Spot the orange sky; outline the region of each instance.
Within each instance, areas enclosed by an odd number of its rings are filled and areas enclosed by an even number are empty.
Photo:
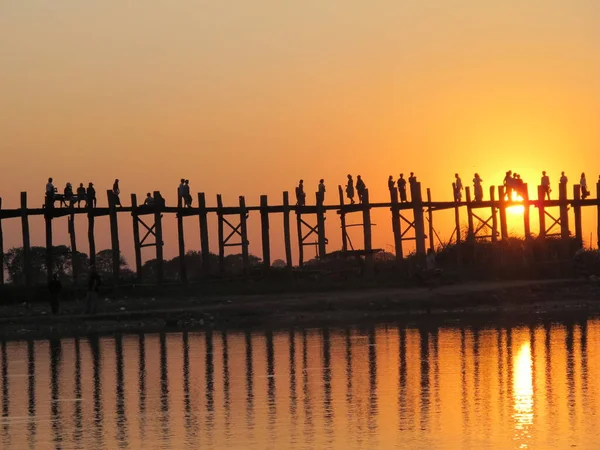
[[[386,176],[413,170],[437,200],[449,200],[453,172],[459,171],[466,183],[477,170],[486,183],[500,183],[504,170],[516,170],[533,186],[539,182],[539,171],[546,169],[555,183],[561,169],[574,181],[583,169],[592,183],[600,172],[598,117],[600,110],[600,33],[597,26],[600,6],[595,0],[470,1],[424,1],[412,4],[390,0],[368,3],[357,0],[311,0],[295,3],[266,0],[259,2],[154,1],[143,4],[107,0],[95,3],[64,0],[60,2],[4,0],[0,5],[0,155],[0,194],[7,208],[18,206],[18,191],[29,191],[33,204],[41,203],[45,178],[53,175],[57,185],[93,181],[101,194],[118,176],[124,194],[161,190],[172,205],[178,178],[189,177],[193,191],[204,191],[213,205],[215,193],[222,193],[226,204],[236,203],[238,195],[245,195],[249,204],[258,204],[259,194],[269,194],[271,204],[279,202],[283,189],[292,192],[297,179],[304,177],[309,194],[324,177],[331,197],[347,172],[364,175],[373,201],[387,201]],[[383,247],[393,243],[388,213],[378,216],[373,245]],[[20,244],[19,223],[5,221],[5,248]],[[123,248],[131,260],[129,219],[121,216]],[[186,228],[188,249],[198,248],[196,220]],[[251,251],[260,254],[258,218],[251,225]],[[32,221],[33,244],[43,244],[43,224]],[[98,249],[108,246],[108,229],[99,221]],[[448,238],[450,218],[440,214],[436,227]],[[584,235],[596,228],[591,210],[584,220]],[[166,240],[166,256],[173,256],[177,249],[175,236]],[[56,221],[57,240],[66,242],[66,224]],[[282,257],[282,239],[273,235],[274,257]],[[329,229],[339,235],[337,217],[330,213]],[[169,218],[165,229],[174,231],[174,218]],[[334,233],[329,250],[340,246]]]

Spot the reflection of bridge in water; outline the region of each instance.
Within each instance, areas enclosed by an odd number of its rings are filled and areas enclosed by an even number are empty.
[[[595,439],[594,416],[600,406],[600,400],[587,381],[598,377],[598,367],[589,364],[588,342],[600,343],[599,323],[584,321],[513,328],[412,328],[394,326],[360,329],[295,329],[279,332],[218,332],[148,335],[1,343],[2,419],[0,437],[3,448],[116,448],[120,447],[223,448],[382,448],[412,442],[416,448],[439,448],[450,442],[470,447],[489,438],[489,448],[505,448],[517,442],[543,448],[547,439],[583,446]]]
[[[272,215],[282,215],[286,265],[290,270],[293,266],[290,223],[290,213],[296,214],[298,250],[298,265],[303,266],[305,246],[316,245],[319,258],[326,258],[328,241],[325,228],[326,211],[336,211],[340,218],[342,233],[342,252],[349,252],[348,226],[345,221],[348,214],[359,213],[362,219],[363,247],[358,253],[364,255],[367,269],[372,264],[373,256],[371,233],[371,209],[390,209],[396,259],[403,259],[406,241],[414,241],[417,255],[421,255],[441,242],[434,227],[434,211],[454,210],[455,228],[449,241],[459,243],[463,240],[487,239],[493,241],[509,239],[506,210],[516,204],[523,207],[523,225],[525,239],[531,238],[530,207],[538,208],[539,224],[538,238],[558,236],[565,240],[571,236],[569,225],[569,209],[573,210],[575,232],[574,237],[581,243],[583,239],[581,208],[595,205],[600,222],[600,184],[597,185],[598,198],[582,200],[580,185],[573,185],[573,198],[568,200],[566,184],[560,184],[558,200],[545,200],[543,188],[538,187],[538,200],[529,199],[525,184],[523,201],[506,201],[503,187],[490,187],[489,200],[472,202],[469,186],[465,188],[466,202],[440,202],[432,200],[430,189],[426,189],[426,200],[422,196],[420,182],[410,186],[411,202],[398,202],[398,190],[390,190],[390,202],[382,203],[370,202],[367,189],[362,204],[345,204],[342,187],[339,185],[339,204],[325,206],[317,193],[315,206],[300,206],[290,205],[288,192],[284,192],[282,205],[270,206],[266,195],[260,196],[260,206],[247,206],[244,196],[239,196],[239,206],[223,206],[221,195],[217,195],[217,206],[207,206],[204,193],[198,193],[198,207],[166,207],[159,192],[154,192],[155,206],[138,205],[136,194],[131,195],[131,207],[118,207],[111,191],[107,191],[108,207],[59,207],[49,204],[42,208],[27,208],[27,193],[21,193],[21,209],[3,209],[0,198],[0,267],[3,263],[2,219],[21,218],[22,228],[25,284],[32,284],[29,216],[44,216],[46,227],[46,267],[52,268],[52,228],[53,220],[67,216],[74,280],[79,276],[75,227],[75,216],[86,215],[88,220],[88,237],[90,262],[95,263],[95,217],[109,216],[114,281],[118,281],[120,268],[118,256],[120,252],[118,213],[129,213],[133,218],[133,236],[137,278],[142,278],[142,248],[154,246],[156,253],[156,275],[158,283],[163,280],[163,237],[162,222],[164,214],[174,214],[177,220],[179,256],[179,276],[182,281],[187,281],[184,230],[184,218],[197,216],[199,220],[203,275],[211,274],[208,223],[209,214],[215,214],[218,222],[218,242],[219,270],[224,273],[226,247],[240,247],[243,267],[246,273],[250,270],[247,222],[250,213],[259,212],[260,219],[263,267],[266,273],[271,265],[270,235],[269,226]],[[466,236],[461,236],[460,213],[465,208],[469,225]],[[558,208],[558,214],[551,214],[548,208]],[[0,282],[4,283],[4,274],[0,271]],[[49,281],[52,276],[51,268],[47,274]]]

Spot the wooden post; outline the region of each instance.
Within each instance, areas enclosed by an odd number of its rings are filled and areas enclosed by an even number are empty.
[[[77,249],[75,227],[75,215],[73,211],[73,206],[71,206],[71,213],[68,220],[68,231],[70,239],[71,253],[71,264],[72,270],[73,282],[75,286],[78,284],[79,272],[79,258],[77,253]]]
[[[52,225],[52,219],[54,206],[53,204],[53,200],[46,196],[44,217],[45,221],[45,233],[46,241],[45,261],[47,276],[47,282],[49,283],[53,278],[53,248]]]
[[[365,258],[367,273],[372,269],[373,256],[371,252],[372,250],[372,237],[371,222],[370,211],[369,194],[368,189],[365,189],[363,196],[362,208],[363,218],[364,248],[366,252]]]
[[[270,249],[269,220],[268,203],[268,199],[267,195],[261,195],[260,199],[261,229],[262,239],[263,267],[265,272],[269,272],[271,264]]]
[[[31,259],[30,238],[27,205],[27,192],[21,192],[21,219],[22,227],[23,249],[23,257],[24,277],[26,286],[29,287],[32,285],[31,272]]]
[[[391,203],[392,223],[392,228],[394,236],[395,252],[396,256],[396,260],[399,261],[403,259],[402,238],[401,233],[400,218],[400,214],[398,198],[398,189],[390,190]]]
[[[113,272],[113,282],[115,286],[118,285],[120,274],[120,248],[118,230],[118,226],[116,204],[115,194],[111,190],[107,190],[107,195],[109,206],[109,214],[111,237]]]
[[[284,232],[284,239],[286,259],[286,265],[289,270],[291,270],[293,265],[292,262],[291,241],[290,224],[290,215],[289,198],[289,194],[286,190],[283,194],[283,210]]]
[[[348,248],[348,242],[346,230],[346,220],[344,208],[344,194],[342,186],[338,184],[338,189],[340,205],[340,217],[342,237],[342,251],[346,252]]]
[[[546,235],[545,213],[545,209],[546,193],[544,186],[538,186],[538,206],[539,226],[539,230],[538,237],[541,239],[545,239]]]
[[[455,222],[456,243],[458,246],[461,242],[461,231],[459,206],[458,202],[455,202],[454,210]],[[452,183],[452,190],[454,196],[455,188],[455,183]]]
[[[523,214],[524,220],[524,231],[525,239],[528,240],[531,238],[530,221],[530,209],[529,200],[528,187],[527,183],[523,183],[523,192],[524,216]]]
[[[470,241],[475,240],[475,234],[473,217],[472,208],[472,204],[470,191],[470,187],[468,185],[465,189],[467,209],[468,219],[468,233],[467,240]]]
[[[297,226],[298,244],[298,249],[299,267],[303,267],[303,247],[302,224],[302,218],[301,211],[302,207],[298,205],[296,207]]]
[[[187,274],[185,256],[185,240],[184,236],[183,211],[183,206],[182,197],[180,196],[178,191],[177,195],[178,199],[178,205],[177,203],[178,210],[176,214],[177,219],[178,241],[179,266],[179,277],[182,282],[187,282]]]
[[[139,229],[138,216],[137,209],[138,211],[137,199],[136,194],[131,194],[132,213],[133,225],[133,231],[134,245],[136,268],[136,276],[138,281],[141,281],[142,277],[142,270],[141,249]]]
[[[243,270],[246,275],[249,271],[249,254],[248,245],[249,243],[247,235],[247,221],[248,213],[246,209],[245,199],[244,195],[239,197],[240,212],[241,236],[242,258]]]
[[[428,232],[429,242],[429,248],[433,252],[435,248],[434,236],[433,215],[433,210],[431,204],[432,200],[430,187],[426,189],[427,197],[427,202],[429,203],[428,210],[428,220],[429,224],[428,228],[429,234]]]
[[[582,228],[581,205],[580,203],[581,199],[581,185],[574,185],[573,188],[573,206],[575,225],[575,235],[579,246],[582,246],[583,241]]]
[[[492,242],[497,242],[498,238],[498,228],[497,209],[495,203],[495,187],[490,185],[490,200],[491,204],[492,224],[492,239],[491,237]]]
[[[218,229],[219,255],[219,270],[222,276],[225,272],[225,258],[224,233],[224,229],[223,214],[222,209],[223,207],[221,194],[217,194],[217,207]]]
[[[506,209],[505,190],[505,186],[498,186],[499,206],[500,211],[499,212],[500,217],[501,235],[502,240],[508,239],[508,229],[507,224]]]
[[[317,191],[316,196],[316,201],[317,223],[318,251],[319,258],[322,259],[326,256],[326,246],[325,223],[325,211],[323,205],[323,199]]]
[[[1,216],[2,204],[2,199],[0,196],[0,285],[4,285],[4,252],[3,239],[2,220]]]
[[[559,183],[559,204],[560,214],[561,236],[562,239],[568,239],[570,234],[569,229],[568,211],[567,188],[566,183]]]
[[[416,253],[419,255],[425,255],[425,241],[424,222],[422,202],[421,182],[411,183],[411,199],[413,206],[413,208],[416,241]]]
[[[597,229],[597,241],[598,249],[600,249],[600,181],[596,183],[597,198]]]
[[[162,222],[163,199],[159,191],[153,191],[154,203],[155,234],[156,242],[156,253],[157,265],[156,263],[157,271],[157,283],[162,283],[163,279],[163,245]]]
[[[202,267],[203,275],[206,276],[210,274],[210,252],[209,245],[208,222],[205,193],[198,193],[199,215],[200,239],[202,259]]]
[[[96,259],[96,251],[94,231],[94,224],[95,220],[94,215],[93,200],[88,200],[90,201],[86,201],[86,205],[88,220],[88,233],[89,253],[89,257],[90,265],[95,265]]]

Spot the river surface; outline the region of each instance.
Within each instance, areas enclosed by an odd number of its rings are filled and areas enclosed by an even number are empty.
[[[508,328],[410,328],[392,325],[344,329],[299,329],[271,332],[211,332],[134,335],[112,337],[10,342],[0,343],[1,397],[0,448],[5,449],[159,449],[406,449],[538,449],[599,448],[600,422],[600,320],[586,320],[573,323],[554,323]]]

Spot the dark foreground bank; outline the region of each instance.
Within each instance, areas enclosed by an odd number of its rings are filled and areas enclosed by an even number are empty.
[[[578,315],[585,316],[600,314],[600,286],[595,282],[580,280],[544,280],[471,283],[434,288],[388,289],[375,289],[319,293],[159,298],[123,298],[116,300],[100,299],[98,313],[92,316],[83,314],[83,301],[63,302],[60,315],[50,315],[49,306],[43,304],[3,306],[0,310],[0,339],[44,338],[50,336],[68,336],[95,333],[179,331],[188,330],[267,327],[272,328],[295,326],[339,326],[373,322],[394,321],[444,323],[460,321],[509,321],[530,320],[535,317],[552,319]]]

